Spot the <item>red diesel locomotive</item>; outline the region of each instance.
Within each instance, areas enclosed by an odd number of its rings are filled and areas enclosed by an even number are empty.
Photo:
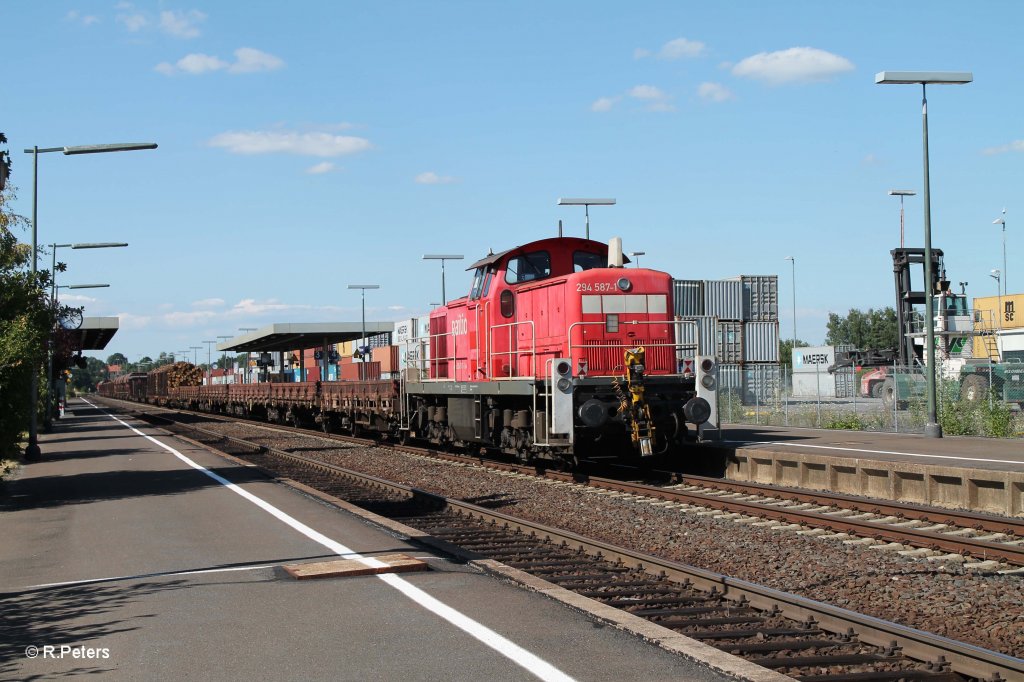
[[[510,452],[528,452],[564,458],[595,450],[599,443],[618,447],[630,443],[641,456],[664,452],[682,443],[687,433],[686,422],[701,425],[713,412],[706,399],[697,395],[696,376],[679,372],[670,274],[648,269],[624,269],[619,239],[609,244],[577,238],[561,237],[536,241],[502,253],[490,254],[471,266],[475,276],[469,294],[433,311],[430,316],[430,352],[425,381],[407,383],[410,431],[429,438],[481,443]]]
[[[403,440],[411,438],[504,451],[525,460],[539,458],[569,461],[604,450],[618,457],[630,452],[642,456],[671,452],[683,444],[690,424],[701,425],[715,414],[714,359],[703,358],[695,372],[680,370],[670,274],[648,269],[624,268],[620,242],[613,238],[611,245],[580,238],[560,237],[537,241],[481,259],[468,269],[475,271],[469,294],[431,312],[428,338],[409,340],[401,379],[168,387],[166,382],[148,382],[147,402],[302,424],[320,424],[325,431],[345,429],[355,433],[376,432]],[[113,395],[119,385],[111,384],[102,392]]]

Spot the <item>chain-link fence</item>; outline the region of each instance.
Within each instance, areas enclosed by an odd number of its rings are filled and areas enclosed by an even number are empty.
[[[772,385],[743,385],[723,386],[719,393],[719,412],[723,423],[909,433],[921,433],[927,420],[927,378],[921,367],[910,371],[894,366],[855,373],[850,367],[845,375],[830,374],[826,371],[794,372],[788,367],[781,368],[779,380]],[[936,389],[938,419],[945,434],[1005,437],[1024,437],[1024,415],[1016,405],[1004,402],[990,387],[994,385],[991,377],[981,393],[972,392],[958,377],[938,377]]]

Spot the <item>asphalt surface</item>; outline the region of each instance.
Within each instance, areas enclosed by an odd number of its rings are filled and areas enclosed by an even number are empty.
[[[507,584],[418,548],[347,513],[300,494],[253,471],[135,422],[134,426],[262,501],[263,508],[95,409],[76,401],[52,434],[42,435],[43,461],[26,465],[0,492],[0,679],[34,680],[84,674],[96,679],[199,680],[518,680],[539,679],[618,680],[723,680],[734,679],[655,647],[535,593]],[[338,542],[365,556],[401,552],[428,561],[431,571],[391,577],[434,598],[466,619],[462,628],[399,591],[391,581],[372,576],[296,581],[284,573],[281,564],[336,559]],[[485,627],[528,655],[512,655],[490,635],[471,636]]]

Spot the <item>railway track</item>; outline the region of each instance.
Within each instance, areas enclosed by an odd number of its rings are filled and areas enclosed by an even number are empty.
[[[641,471],[632,466],[611,467],[631,476],[659,477],[666,483],[652,483],[542,469],[406,445],[388,444],[391,448],[415,455],[502,471],[526,477],[544,479],[625,496],[694,513],[716,513],[738,523],[760,524],[779,530],[834,538],[843,542],[933,561],[958,561],[973,570],[1024,575],[1024,519],[1020,519],[876,500],[826,492],[729,481],[666,471]],[[321,433],[291,426],[258,424],[259,428],[369,445],[377,444],[376,440]],[[200,413],[178,411],[208,420],[220,418]]]
[[[774,670],[805,681],[900,680],[1024,679],[1024,660],[1008,656],[718,574],[586,538],[570,532],[518,519],[477,505],[449,499],[324,463],[306,456],[277,450],[191,425],[176,423],[169,428],[187,430],[192,438],[260,466],[273,476],[292,479],[426,532],[442,541],[460,547],[471,556],[493,558],[520,570]]]

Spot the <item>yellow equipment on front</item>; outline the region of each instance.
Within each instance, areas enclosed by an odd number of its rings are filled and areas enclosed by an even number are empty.
[[[631,432],[631,440],[642,456],[652,456],[655,428],[652,421],[649,407],[644,396],[645,389],[643,384],[645,365],[645,350],[642,346],[634,349],[627,349],[624,353],[625,376],[627,392],[623,392],[618,382],[615,384],[620,401],[619,412],[627,419]]]

